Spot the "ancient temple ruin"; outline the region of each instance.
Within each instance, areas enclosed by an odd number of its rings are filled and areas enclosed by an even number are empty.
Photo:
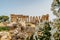
[[[31,16],[23,15],[11,14],[11,22],[17,22],[18,20],[28,22],[32,22],[33,23],[38,22],[49,21],[49,14],[43,15],[41,16],[43,17],[39,16]]]

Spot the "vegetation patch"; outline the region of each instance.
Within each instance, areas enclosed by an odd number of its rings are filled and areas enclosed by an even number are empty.
[[[0,31],[9,31],[9,27],[5,26],[7,27],[0,27]]]

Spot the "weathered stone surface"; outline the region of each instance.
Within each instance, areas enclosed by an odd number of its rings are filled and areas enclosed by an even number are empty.
[[[3,40],[10,40],[11,38],[11,36],[9,32],[3,31],[1,32],[0,33],[0,37],[1,35],[0,39]]]

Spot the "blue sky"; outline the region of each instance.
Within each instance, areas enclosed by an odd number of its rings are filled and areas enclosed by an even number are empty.
[[[14,13],[15,14],[20,14],[33,16],[40,16],[45,14],[49,14],[50,15],[50,19],[54,19],[55,18],[53,14],[52,13],[51,8],[52,0],[0,0],[0,15],[6,15],[11,16],[9,15]]]

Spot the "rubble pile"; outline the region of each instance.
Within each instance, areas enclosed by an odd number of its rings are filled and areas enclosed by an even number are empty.
[[[0,40],[11,40],[11,36],[10,33],[6,31],[2,31],[1,33],[0,31]]]
[[[18,22],[17,26],[18,27],[13,30],[9,31],[11,35],[11,40],[26,40],[26,38],[31,36],[35,31],[35,28],[34,27],[30,27],[33,25],[29,26],[28,25],[24,26],[19,23]]]

